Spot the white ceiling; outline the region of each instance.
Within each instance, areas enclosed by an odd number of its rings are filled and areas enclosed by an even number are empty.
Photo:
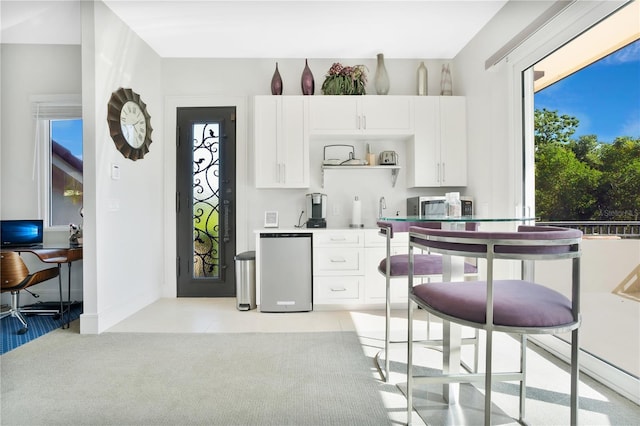
[[[105,4],[157,52],[162,57],[225,58],[358,58],[374,57],[378,53],[384,53],[386,58],[410,58],[443,59],[453,58],[503,6],[508,0],[476,0],[348,1],[331,0],[327,1],[299,0],[295,1],[245,0],[226,1],[212,0],[187,1],[155,0],[104,0]],[[78,1],[29,1],[1,0],[2,43],[68,43],[76,32],[79,44],[80,32],[80,9]]]

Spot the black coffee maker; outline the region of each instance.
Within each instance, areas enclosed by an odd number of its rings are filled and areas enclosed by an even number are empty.
[[[308,214],[307,228],[326,228],[326,217],[327,195],[320,193],[312,193],[306,194],[307,202],[307,216]]]

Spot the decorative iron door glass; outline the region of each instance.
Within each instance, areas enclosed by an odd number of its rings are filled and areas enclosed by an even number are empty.
[[[193,278],[208,277],[218,278],[220,273],[220,197],[219,172],[220,168],[219,149],[220,143],[219,139],[220,127],[218,123],[200,123],[192,125],[193,145],[193,245],[194,261]]]

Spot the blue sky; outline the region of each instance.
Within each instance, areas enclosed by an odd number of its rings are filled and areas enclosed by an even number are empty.
[[[566,114],[577,118],[579,122],[577,130],[573,136],[576,140],[579,136],[596,134],[600,142],[612,142],[618,136],[640,137],[640,39],[597,62],[536,93],[534,101],[536,109],[557,110],[559,115]]]
[[[72,154],[81,159],[82,159],[82,120],[56,120],[51,127],[51,135],[52,139],[70,150]]]

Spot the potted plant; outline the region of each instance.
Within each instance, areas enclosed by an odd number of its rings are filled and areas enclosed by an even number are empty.
[[[344,66],[339,63],[334,63],[329,70],[322,85],[321,91],[325,95],[363,95],[367,92],[365,88],[367,79],[366,72],[366,68],[364,65]]]

